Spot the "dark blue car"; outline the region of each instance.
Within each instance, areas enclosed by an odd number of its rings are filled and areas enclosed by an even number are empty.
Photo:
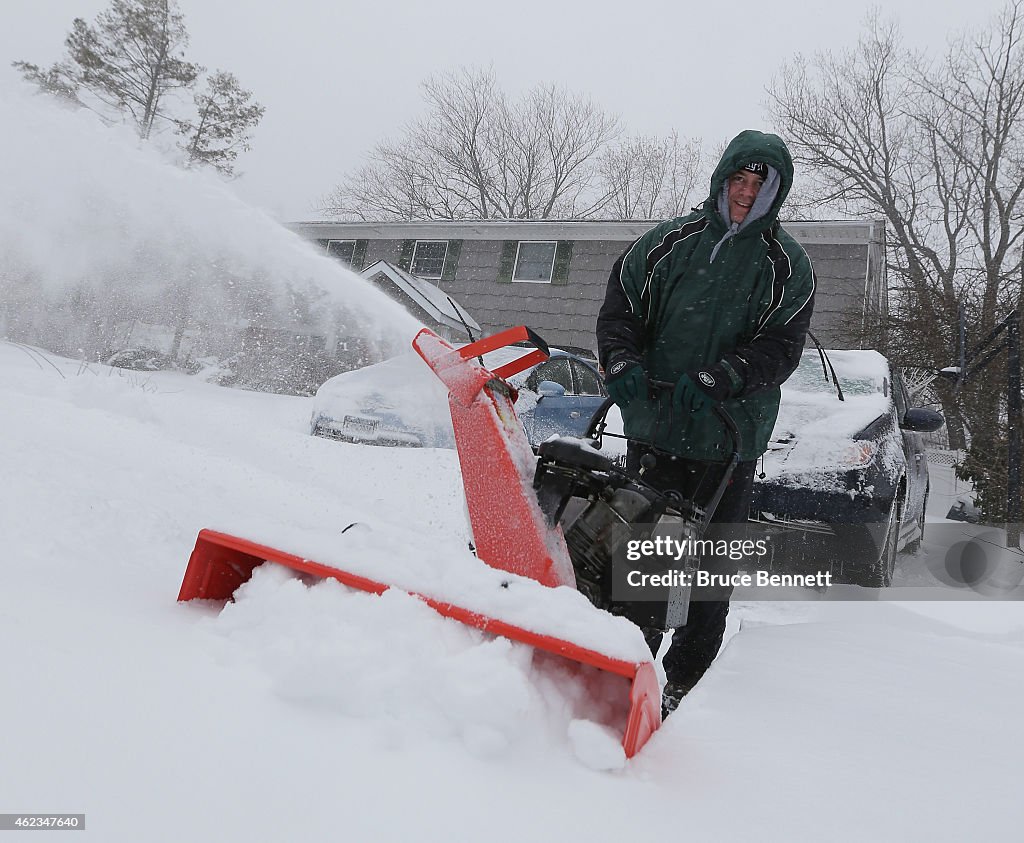
[[[833,581],[882,588],[891,584],[898,552],[917,550],[924,536],[926,504],[929,491],[928,463],[922,434],[936,430],[945,422],[941,415],[926,408],[913,408],[901,375],[880,352],[869,350],[837,350],[827,352],[841,389],[825,375],[824,358],[815,351],[805,351],[796,371],[783,387],[779,415],[755,483],[751,516],[775,536],[776,562],[780,569],[805,567],[833,573]]]
[[[528,371],[525,380],[513,379],[519,382],[520,398],[516,405],[517,413],[522,421],[532,444],[536,445],[555,435],[583,436],[591,418],[607,396],[603,381],[594,364],[567,352],[552,350],[550,359]],[[527,404],[533,399],[532,408]]]

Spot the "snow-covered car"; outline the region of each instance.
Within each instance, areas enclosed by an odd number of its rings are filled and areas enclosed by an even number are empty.
[[[416,353],[412,352],[383,362],[335,376],[324,383],[316,393],[311,420],[311,434],[348,442],[393,446],[455,448],[446,388]],[[519,391],[515,407],[531,443],[536,445],[553,435],[582,436],[591,418],[608,395],[595,364],[561,349],[551,349],[551,358],[512,377],[510,382]],[[484,364],[493,369],[527,353],[529,349],[510,347],[485,355]]]
[[[937,411],[910,407],[905,383],[883,355],[869,349],[826,352],[806,351],[794,375],[783,386],[780,411],[754,492],[751,517],[773,532],[781,552],[776,562],[782,567],[813,561],[814,568],[829,563],[834,581],[878,587],[890,585],[898,551],[917,549],[924,535],[926,502],[929,490],[928,464],[921,434],[938,429],[945,421]],[[839,387],[828,374],[830,359]]]

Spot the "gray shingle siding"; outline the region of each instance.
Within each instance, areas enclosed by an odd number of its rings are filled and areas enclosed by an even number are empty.
[[[488,334],[516,324],[528,324],[552,344],[595,350],[594,328],[612,266],[633,240],[655,223],[645,222],[469,221],[422,223],[296,223],[290,227],[308,239],[367,239],[365,266],[382,259],[398,265],[403,242],[418,239],[462,240],[455,277],[437,284],[459,301]],[[864,341],[862,330],[866,317],[883,318],[888,311],[885,297],[884,224],[880,221],[854,222],[785,222],[786,230],[804,246],[814,266],[818,284],[815,313],[810,328],[826,347],[859,347]],[[566,284],[498,281],[503,243],[518,240],[572,241],[572,255]]]

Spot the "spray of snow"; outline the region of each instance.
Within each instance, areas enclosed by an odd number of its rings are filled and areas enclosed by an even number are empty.
[[[84,359],[99,360],[124,347],[147,344],[180,359],[210,355],[221,360],[244,349],[267,358],[283,353],[281,336],[303,336],[308,352],[330,357],[333,349],[358,347],[359,363],[388,356],[407,347],[419,326],[405,310],[350,271],[325,256],[261,212],[244,205],[214,174],[176,169],[124,128],[106,128],[91,112],[64,107],[20,84],[0,87],[0,184],[0,335]]]

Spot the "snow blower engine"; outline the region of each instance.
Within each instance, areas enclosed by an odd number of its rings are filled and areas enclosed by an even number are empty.
[[[562,525],[579,590],[597,607],[628,618],[642,628],[675,629],[686,624],[693,577],[700,563],[698,540],[702,537],[730,479],[738,457],[738,433],[731,418],[723,412],[719,414],[737,446],[706,508],[672,491],[662,492],[643,480],[644,471],[653,467],[657,458],[650,453],[642,457],[640,472],[630,471],[599,451],[607,413],[612,403],[610,399],[597,411],[588,428],[587,438],[555,437],[539,445],[534,485],[540,507],[551,526]],[[661,553],[646,552],[661,544]]]

